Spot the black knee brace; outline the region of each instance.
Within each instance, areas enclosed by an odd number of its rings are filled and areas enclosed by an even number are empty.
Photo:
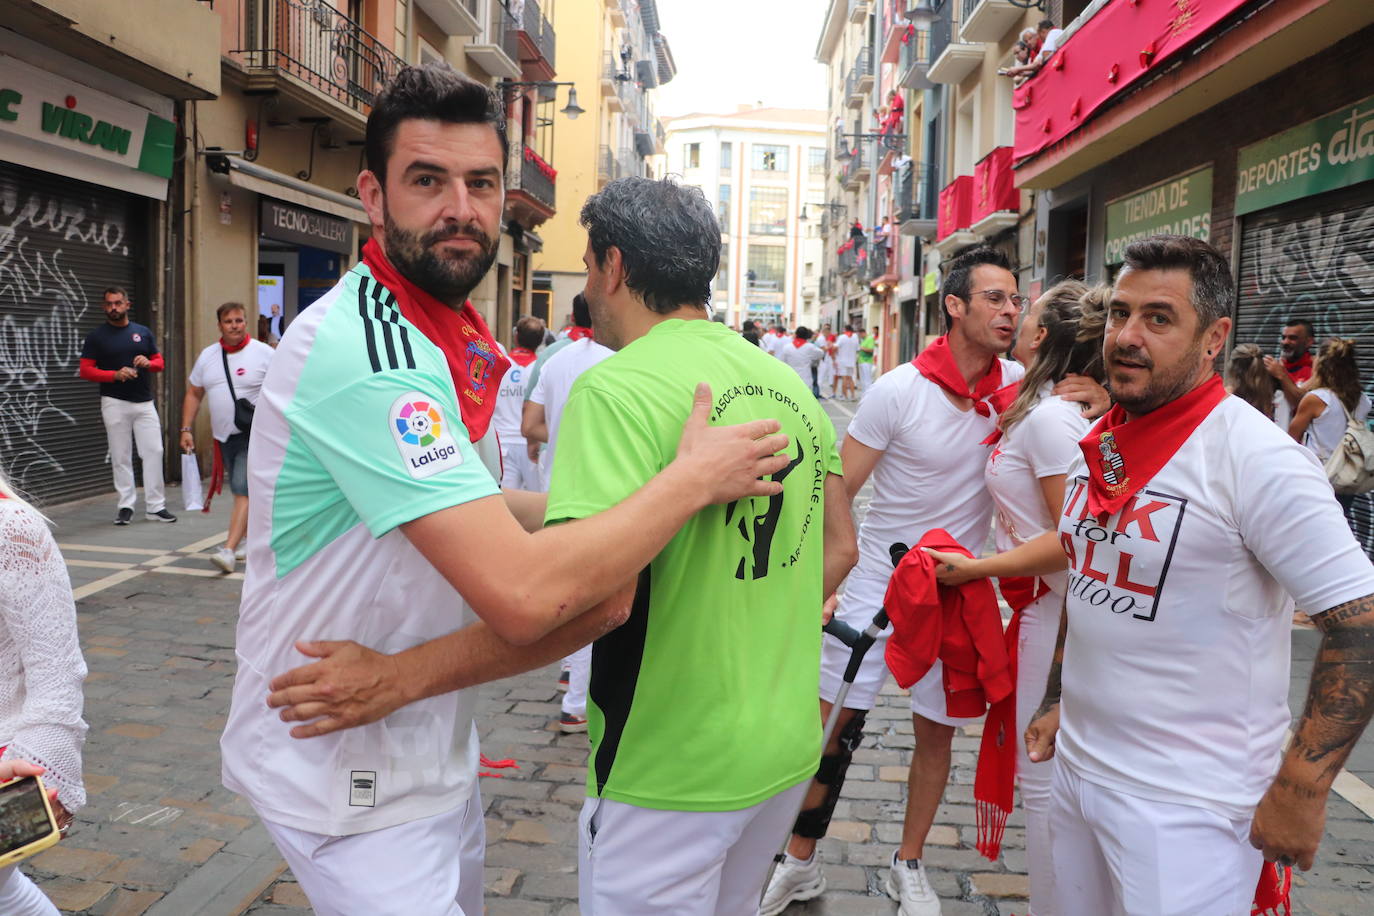
[[[845,777],[855,750],[861,745],[867,712],[860,709],[839,733],[838,740],[839,749],[837,753],[822,756],[815,779],[827,787],[826,795],[821,805],[800,812],[794,826],[794,833],[801,837],[817,839],[825,836],[840,794]]]

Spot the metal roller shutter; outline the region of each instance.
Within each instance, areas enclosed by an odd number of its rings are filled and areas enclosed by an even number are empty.
[[[1374,398],[1374,181],[1302,200],[1245,217],[1241,242],[1236,341],[1254,343],[1276,355],[1282,328],[1292,317],[1312,320],[1318,342],[1333,335],[1356,339],[1364,390]],[[1374,500],[1364,495],[1354,503],[1355,531],[1368,553],[1374,554]]]
[[[142,229],[135,218],[139,211],[130,196],[116,191],[0,162],[0,461],[17,487],[44,504],[83,497],[112,490],[97,387],[77,377],[79,356],[86,333],[104,321],[100,298],[105,287],[118,285],[130,291],[136,321],[141,302],[137,281]]]

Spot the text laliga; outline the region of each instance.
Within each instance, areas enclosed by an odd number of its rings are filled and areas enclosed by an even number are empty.
[[[432,449],[421,455],[409,458],[412,467],[417,468],[449,458],[456,454],[456,446],[450,445]]]

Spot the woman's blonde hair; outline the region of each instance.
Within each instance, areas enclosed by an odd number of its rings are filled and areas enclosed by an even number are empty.
[[[1040,390],[1045,382],[1058,382],[1070,374],[1085,375],[1099,382],[1103,381],[1102,347],[1110,289],[1105,287],[1090,288],[1078,280],[1064,280],[1047,290],[1041,298],[1043,306],[1039,316],[1039,325],[1046,333],[1021,383],[1017,397],[1001,418],[1000,425],[1005,432],[1025,416],[1041,400]]]
[[[1277,389],[1277,382],[1264,366],[1264,353],[1257,344],[1239,344],[1232,350],[1226,369],[1226,382],[1231,393],[1245,401],[1272,420],[1274,412],[1274,395]]]
[[[1349,410],[1353,411],[1360,401],[1361,389],[1354,339],[1334,337],[1324,341],[1318,350],[1313,367],[1313,376],[1308,389],[1328,388],[1334,391]]]

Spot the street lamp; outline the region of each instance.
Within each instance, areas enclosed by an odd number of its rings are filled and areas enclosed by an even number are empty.
[[[564,108],[560,109],[560,113],[574,120],[586,111],[578,103],[574,82],[567,81],[562,82],[552,81],[519,81],[503,80],[500,85],[503,93],[503,98],[508,105],[515,94],[532,88],[541,90],[548,89],[556,90],[557,86],[570,86],[568,102]]]

